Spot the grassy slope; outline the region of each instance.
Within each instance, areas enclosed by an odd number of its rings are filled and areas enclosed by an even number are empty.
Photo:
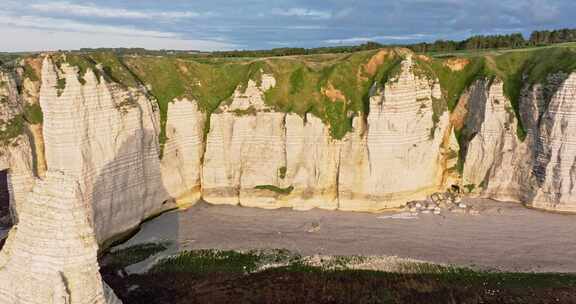
[[[522,88],[527,85],[531,86],[538,83],[546,83],[547,77],[552,74],[560,72],[564,72],[569,73],[576,70],[576,50],[569,48],[550,48],[548,49],[537,49],[532,51],[514,52],[504,54],[504,55],[488,57],[487,64],[487,70],[500,79],[504,80],[504,92],[511,102],[515,113],[518,119],[518,137],[524,140],[526,132],[519,117],[519,99]]]
[[[504,82],[504,92],[510,101],[518,122],[518,136],[522,141],[525,137],[526,133],[519,115],[519,101],[521,90],[526,86],[531,86],[538,83],[545,84],[549,75],[561,72],[569,73],[576,70],[576,44],[565,44],[554,47],[536,48],[499,51],[489,51],[477,53],[460,53],[461,57],[455,57],[450,54],[435,57],[429,62],[420,61],[419,64],[424,67],[425,71],[438,77],[450,110],[454,109],[460,96],[473,81],[480,78],[499,79]],[[456,58],[464,58],[470,61],[464,70],[455,72],[444,66],[443,62]]]
[[[310,56],[247,60],[212,59],[194,60],[185,60],[167,57],[151,57],[125,58],[126,65],[145,83],[151,85],[151,93],[157,98],[161,113],[163,124],[165,124],[168,104],[176,98],[188,97],[197,101],[201,110],[209,114],[215,111],[221,104],[229,99],[237,87],[245,87],[249,79],[259,82],[262,72],[274,75],[278,84],[264,95],[267,104],[278,111],[293,112],[302,115],[311,113],[319,117],[330,126],[333,137],[342,138],[351,128],[351,116],[355,113],[364,112],[369,90],[373,82],[387,79],[399,64],[398,55],[392,55],[383,63],[376,74],[367,73],[364,66],[376,52],[372,51],[339,56]],[[321,92],[330,86],[341,92],[345,99],[331,99]]]
[[[385,82],[398,73],[402,56],[394,52],[378,65],[376,72],[370,73],[365,65],[379,52],[375,50],[341,55],[318,55],[260,59],[207,59],[185,60],[167,57],[127,58],[128,65],[146,83],[152,84],[152,92],[158,99],[161,111],[165,113],[168,103],[177,97],[194,97],[205,112],[212,113],[221,103],[229,98],[236,87],[245,84],[248,79],[258,80],[258,71],[274,74],[278,85],[266,93],[265,98],[267,104],[278,111],[291,112],[301,115],[311,113],[329,125],[332,137],[342,139],[352,128],[351,122],[354,115],[366,115],[368,111],[368,98],[372,84]],[[570,72],[574,70],[575,52],[571,45],[561,45],[557,47],[485,52],[478,55],[465,54],[470,62],[463,70],[453,71],[444,64],[452,56],[417,60],[417,71],[433,79],[438,79],[442,88],[445,103],[450,111],[454,109],[461,95],[476,79],[497,77],[504,81],[505,91],[518,115],[518,98],[523,85],[543,82],[549,74],[561,71]],[[325,92],[329,87],[337,90],[344,98],[329,98]],[[526,136],[519,118],[518,136],[522,139]],[[437,107],[439,111],[443,111],[442,107]],[[523,81],[522,74],[527,76]]]
[[[374,50],[347,54],[332,54],[251,59],[235,58],[210,58],[184,59],[169,56],[163,57],[146,56],[121,58],[111,53],[70,54],[56,56],[55,61],[59,66],[64,60],[80,69],[79,81],[84,82],[82,76],[87,69],[92,69],[98,75],[128,87],[135,87],[142,83],[157,100],[161,118],[161,145],[166,141],[165,128],[169,103],[178,98],[196,99],[201,110],[207,114],[208,127],[210,115],[224,102],[228,101],[237,88],[245,87],[249,79],[259,82],[262,72],[273,74],[278,84],[264,95],[266,103],[277,111],[292,112],[303,116],[307,113],[317,116],[330,127],[332,138],[341,139],[351,130],[352,117],[356,115],[367,115],[369,93],[373,83],[385,83],[398,73],[403,55],[392,49],[383,60],[371,63],[377,68],[368,68],[369,63],[380,50]],[[443,100],[434,108],[438,117],[445,108],[454,109],[461,95],[477,78],[496,77],[504,81],[505,94],[511,100],[515,114],[519,113],[518,100],[522,86],[546,81],[547,75],[560,71],[570,72],[576,70],[576,49],[572,43],[553,47],[480,52],[476,53],[458,53],[459,58],[466,58],[471,62],[461,71],[453,71],[445,65],[446,60],[454,59],[454,54],[437,54],[426,59],[417,57],[415,73],[439,80],[443,93]],[[526,133],[519,118],[518,136],[523,139]],[[251,115],[252,110],[238,115]],[[102,68],[95,68],[98,63]]]

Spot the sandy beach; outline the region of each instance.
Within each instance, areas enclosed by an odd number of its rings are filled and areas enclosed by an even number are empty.
[[[187,210],[167,213],[143,224],[140,231],[131,239],[119,247],[125,247],[140,243],[173,241],[175,250],[200,249],[212,248],[241,250],[274,248],[283,248],[306,255],[362,255],[393,256],[442,263],[496,270],[530,272],[576,272],[576,215],[557,214],[529,209],[515,203],[504,203],[481,199],[468,199],[464,202],[480,210],[480,215],[469,215],[446,212],[441,215],[425,215],[411,216],[397,212],[390,212],[375,214],[317,210],[304,212],[285,209],[266,210],[233,206],[219,206],[201,203]]]

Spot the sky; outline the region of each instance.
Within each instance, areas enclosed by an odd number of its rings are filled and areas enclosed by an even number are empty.
[[[89,1],[77,0],[0,0],[0,51],[35,51],[65,49],[76,49],[84,47],[141,47],[151,49],[201,50],[264,49],[283,47],[312,47],[360,44],[369,40],[389,44],[401,44],[442,39],[463,39],[471,35],[519,32],[526,34],[535,29],[576,28],[576,0],[285,0],[93,0]]]

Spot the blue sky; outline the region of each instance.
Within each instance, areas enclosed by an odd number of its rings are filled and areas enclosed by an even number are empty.
[[[566,27],[576,28],[576,1],[572,0],[332,0],[212,0],[208,1],[162,0],[94,0],[90,1],[74,0],[0,0],[0,37],[3,37],[0,51],[19,51],[69,49],[85,47],[143,47],[151,49],[192,49],[203,50],[258,49],[292,46],[305,47],[358,44],[368,41],[376,41],[384,43],[405,43],[443,39],[462,39],[470,35],[518,32],[527,33],[535,29],[548,29]]]

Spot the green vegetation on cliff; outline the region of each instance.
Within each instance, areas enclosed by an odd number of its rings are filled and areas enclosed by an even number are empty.
[[[263,190],[267,190],[280,194],[287,195],[291,193],[294,189],[293,185],[286,188],[282,188],[272,185],[259,185],[255,187],[254,188],[254,189]]]
[[[236,89],[244,90],[251,79],[259,84],[263,73],[273,75],[276,80],[276,85],[265,93],[265,101],[267,105],[278,111],[297,113],[302,116],[308,113],[314,114],[328,124],[334,138],[341,138],[351,130],[352,115],[367,111],[367,101],[370,89],[375,81],[382,83],[399,71],[400,56],[393,51],[385,51],[380,55],[376,50],[345,55],[322,55],[293,58],[275,58],[252,60],[208,59],[187,60],[170,57],[125,57],[125,64],[141,81],[149,86],[151,94],[156,97],[160,109],[162,125],[161,144],[165,141],[165,125],[167,118],[168,104],[175,99],[187,98],[198,102],[199,108],[209,116],[224,103],[229,101]],[[241,115],[253,114],[251,111],[236,114]]]
[[[146,87],[149,94],[155,97],[160,112],[161,124],[160,142],[162,147],[166,140],[165,130],[169,103],[177,99],[186,98],[197,103],[199,108],[207,115],[205,133],[209,131],[210,117],[212,113],[218,112],[223,104],[229,103],[234,92],[238,89],[242,92],[250,80],[261,84],[263,74],[271,74],[276,81],[275,85],[264,93],[264,103],[275,111],[295,113],[303,117],[307,114],[315,115],[330,127],[331,137],[341,139],[352,130],[352,121],[355,116],[366,117],[369,111],[369,99],[373,89],[393,80],[401,70],[401,63],[409,50],[392,48],[360,51],[351,53],[261,58],[218,58],[183,56],[120,56],[111,52],[66,53],[54,55],[56,65],[60,67],[65,62],[78,68],[80,82],[85,84],[84,75],[89,68],[98,76],[126,87]],[[443,98],[433,101],[433,120],[435,125],[444,111],[454,111],[461,96],[476,79],[503,80],[505,93],[510,100],[518,122],[518,136],[522,139],[527,135],[519,115],[519,95],[524,87],[546,82],[549,75],[559,72],[573,72],[576,68],[576,52],[573,47],[558,47],[486,52],[481,54],[467,54],[459,57],[449,56],[429,57],[413,54],[415,64],[413,72],[418,76],[439,82]],[[255,115],[256,109],[236,110],[235,115]],[[58,87],[60,94],[65,86],[65,79],[59,79]],[[432,128],[431,137],[436,131]]]
[[[0,120],[0,146],[4,146],[12,143],[12,140],[23,134],[25,129],[25,122],[22,115],[17,115],[9,120],[5,121]]]
[[[442,90],[443,95],[449,110],[452,111],[456,106],[461,96],[468,87],[476,80],[484,75],[484,58],[478,58],[463,59],[453,58],[444,59],[430,58],[425,59],[418,58],[416,60],[418,69],[416,69],[416,73],[420,72],[432,79],[438,79]]]
[[[23,67],[23,77],[26,78],[27,78],[33,81],[38,81],[40,80],[39,77],[34,69],[29,63],[25,63]]]
[[[510,101],[518,122],[517,130],[519,138],[523,140],[526,136],[526,132],[519,114],[520,112],[520,97],[522,89],[531,87],[536,84],[542,84],[546,85],[549,76],[561,72],[570,73],[576,70],[576,50],[569,48],[549,48],[551,49],[511,52],[496,56],[488,56],[486,60],[487,67],[486,69],[487,73],[504,82],[504,92]]]
[[[43,121],[43,113],[39,103],[36,103],[32,104],[25,104],[24,109],[23,116],[26,121],[31,124],[41,124]]]
[[[98,53],[90,54],[89,57],[92,61],[100,65],[101,68],[104,73],[102,74],[109,80],[125,87],[137,87],[139,83],[138,79],[132,74],[131,70],[126,67],[121,59],[116,55],[112,53],[108,52],[100,52]],[[99,76],[99,73],[95,75]]]
[[[400,70],[400,62],[402,57],[393,50],[359,52],[342,56],[308,56],[296,59],[272,59],[268,61],[277,83],[275,87],[266,92],[266,103],[279,111],[296,113],[303,116],[307,113],[313,114],[330,126],[330,131],[333,138],[342,139],[352,128],[352,119],[354,115],[367,115],[370,90],[374,83],[383,83],[397,75]]]
[[[517,135],[522,141],[527,135],[520,116],[520,107],[519,102],[522,89],[531,87],[536,84],[546,85],[549,76],[561,72],[570,73],[576,70],[576,48],[564,47],[518,50],[513,52],[494,52],[473,56],[454,57],[452,56],[423,59],[417,59],[417,67],[416,72],[439,80],[448,108],[452,111],[456,106],[461,96],[475,80],[481,79],[494,80],[501,80],[504,84],[504,93],[510,101],[517,120]]]
[[[164,129],[168,104],[176,98],[187,98],[196,100],[200,108],[209,116],[224,102],[229,100],[236,88],[245,86],[249,79],[259,82],[262,73],[272,74],[276,80],[276,85],[265,93],[265,103],[277,111],[295,113],[302,116],[309,113],[318,117],[329,126],[332,138],[341,139],[352,129],[352,117],[359,115],[367,115],[371,88],[375,84],[384,84],[398,75],[405,52],[398,49],[383,49],[343,54],[329,54],[291,57],[256,59],[227,59],[199,58],[186,60],[173,57],[125,57],[126,66],[144,83],[150,86],[151,92],[157,99]],[[475,80],[486,78],[490,79],[497,78],[504,82],[506,95],[510,99],[517,118],[519,112],[518,101],[521,87],[546,81],[548,75],[561,71],[574,71],[573,48],[559,48],[523,50],[477,56],[433,58],[415,55],[415,74],[439,81],[442,91],[443,99],[434,103],[436,121],[446,108],[451,111],[455,108],[461,96]],[[518,117],[518,135],[522,140],[526,135],[521,121]],[[246,111],[237,115],[252,115],[254,111]],[[160,142],[166,139],[163,131]]]
[[[112,53],[106,52],[100,52],[96,53],[85,54],[67,53],[63,53],[51,56],[55,65],[61,70],[64,63],[76,68],[77,68],[78,72],[77,78],[83,86],[86,82],[84,78],[87,71],[92,71],[95,75],[98,82],[100,82],[100,77],[103,77],[107,80],[125,87],[136,87],[140,84],[137,79],[132,73],[124,64],[120,57]]]
[[[222,102],[230,98],[238,87],[245,87],[249,79],[255,75],[263,66],[261,62],[241,62],[211,61],[207,62],[191,61],[168,57],[136,57],[127,57],[124,62],[139,79],[148,86],[151,94],[156,98],[160,110],[161,124],[160,144],[164,144],[166,140],[165,126],[167,120],[168,104],[176,99],[188,98],[197,102],[200,109],[208,115],[215,111]]]

